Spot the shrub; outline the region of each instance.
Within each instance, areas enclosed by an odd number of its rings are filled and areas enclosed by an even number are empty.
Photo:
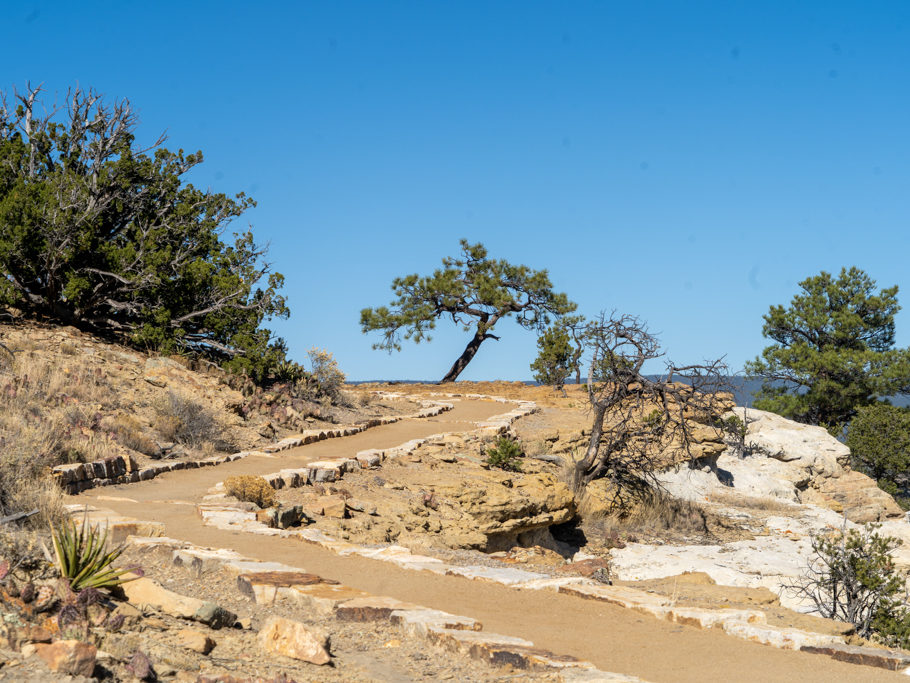
[[[195,448],[202,446],[206,442],[213,442],[221,436],[223,430],[213,414],[205,406],[189,397],[170,390],[158,407],[159,419],[156,426],[161,435],[168,440]]]
[[[851,463],[854,468],[875,479],[883,490],[895,496],[898,502],[907,510],[910,499],[910,410],[882,403],[859,408],[848,429],[846,441],[851,450]]]
[[[242,501],[251,502],[262,508],[272,507],[277,503],[274,490],[264,478],[251,475],[239,475],[230,477],[225,480],[225,487],[228,494]]]
[[[133,579],[123,577],[132,569],[115,569],[113,563],[125,549],[125,545],[121,545],[111,550],[107,550],[108,530],[103,531],[89,525],[86,519],[80,526],[69,519],[58,527],[51,527],[53,544],[56,557],[57,567],[62,577],[68,580],[72,591],[77,592],[87,588],[111,588]]]
[[[520,472],[522,471],[520,460],[523,455],[522,449],[518,442],[511,438],[506,436],[502,436],[497,441],[495,447],[485,449],[486,463],[493,467],[507,471]]]
[[[312,373],[322,393],[334,399],[339,398],[341,388],[345,381],[345,375],[339,368],[337,362],[330,352],[314,347],[308,351]]]
[[[160,450],[157,444],[142,432],[142,428],[138,420],[127,414],[121,414],[105,422],[121,444],[128,448],[152,457],[160,456]],[[177,426],[176,419],[170,422],[169,427],[172,432]]]
[[[796,583],[786,587],[798,596],[808,599],[815,611],[823,617],[851,623],[860,637],[876,637],[891,644],[907,647],[910,630],[910,618],[905,601],[905,579],[895,567],[891,552],[900,543],[896,538],[879,535],[877,524],[866,524],[861,530],[851,529],[814,537],[812,541],[813,554],[804,573]]]

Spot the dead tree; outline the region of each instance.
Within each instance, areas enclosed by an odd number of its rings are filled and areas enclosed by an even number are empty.
[[[607,478],[613,485],[613,506],[620,510],[636,495],[659,487],[655,472],[691,457],[692,447],[706,436],[705,430],[716,430],[718,436],[722,425],[719,415],[730,406],[729,395],[724,393],[727,367],[721,359],[700,364],[680,366],[667,362],[665,372],[657,376],[644,374],[646,363],[663,357],[658,339],[648,331],[646,324],[635,316],[603,314],[589,326],[588,342],[592,357],[587,384],[593,419],[590,439],[584,455],[575,465],[575,486],[580,489],[597,478]]]

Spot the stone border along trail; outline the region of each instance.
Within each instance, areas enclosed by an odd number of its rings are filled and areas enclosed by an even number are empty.
[[[623,675],[598,672],[591,667],[618,670],[654,681],[848,681],[897,680],[895,671],[910,668],[910,659],[881,650],[846,646],[840,638],[768,626],[761,611],[676,608],[666,599],[629,588],[606,586],[583,578],[554,579],[522,570],[448,566],[435,558],[414,555],[404,548],[369,549],[332,539],[315,529],[272,530],[227,502],[215,481],[222,471],[190,469],[129,486],[129,498],[95,492],[85,495],[116,509],[71,505],[74,515],[87,510],[91,522],[111,524],[114,538],[128,537],[135,546],[162,545],[174,548],[175,562],[192,553],[198,562],[248,563],[245,588],[253,597],[270,589],[263,572],[318,573],[367,593],[386,607],[365,610],[374,618],[395,619],[406,633],[495,664],[561,669],[564,680],[637,680]],[[270,453],[255,451],[221,465],[230,474],[266,474],[277,450],[296,449],[279,457],[303,466],[265,475],[275,488],[339,479],[348,469],[379,466],[382,459],[407,453],[440,434],[430,434],[432,424],[415,423],[413,419],[377,427],[368,435],[339,428],[319,439],[336,438],[335,444],[316,443],[303,449],[288,439]],[[501,433],[515,419],[536,409],[532,402],[518,402],[515,410],[497,416],[488,396],[448,394],[457,403],[434,403],[436,422],[448,423],[450,432]],[[447,613],[443,621],[417,627],[389,606],[404,603],[413,610],[437,610]],[[472,619],[511,635],[469,631],[450,635],[447,619]],[[281,594],[299,599],[300,589],[279,578]],[[799,647],[834,658],[821,658],[795,651]],[[421,417],[429,417],[430,402],[425,402]],[[167,534],[182,540],[147,538]],[[193,499],[208,488],[211,492],[201,500]],[[130,516],[154,517],[155,521],[143,521]],[[858,666],[835,659],[881,667]],[[365,444],[376,448],[355,450]],[[204,549],[213,545],[226,550]]]

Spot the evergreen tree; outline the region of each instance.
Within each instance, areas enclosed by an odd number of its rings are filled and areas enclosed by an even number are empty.
[[[71,90],[61,108],[43,106],[40,89],[30,87],[23,93],[15,93],[12,106],[0,92],[0,307],[30,316],[70,324],[96,333],[116,335],[137,346],[165,351],[182,350],[210,355],[259,377],[285,355],[284,343],[261,326],[266,319],[289,315],[284,298],[278,292],[284,279],[264,262],[265,252],[245,230],[224,241],[222,231],[255,202],[241,194],[234,197],[199,189],[184,180],[185,173],[203,161],[201,153],[172,152],[163,147],[164,137],[144,149],[135,142],[136,115],[127,100],[107,104],[96,91]]]
[[[773,306],[764,318],[763,334],[775,342],[764,350],[761,356],[746,366],[746,371],[765,380],[754,406],[806,423],[825,426],[834,433],[840,433],[859,407],[904,391],[910,386],[910,364],[907,351],[894,349],[894,318],[899,309],[896,286],[876,291],[876,283],[863,271],[855,267],[842,270],[837,278],[825,271],[800,283],[801,292],[792,299],[789,307]]]
[[[461,239],[461,258],[443,258],[443,269],[438,269],[430,276],[410,275],[394,279],[392,287],[396,297],[390,307],[367,308],[360,311],[362,332],[381,331],[384,338],[373,347],[389,350],[400,350],[402,337],[416,342],[429,339],[438,319],[447,317],[473,334],[465,349],[441,381],[446,382],[454,381],[474,357],[484,340],[500,338],[492,332],[496,324],[505,317],[513,317],[518,324],[527,329],[543,330],[553,317],[558,317],[575,310],[576,306],[562,293],[555,293],[546,270],[535,271],[524,265],[514,265],[504,260],[494,260],[488,257],[486,248],[481,243],[473,244]]]

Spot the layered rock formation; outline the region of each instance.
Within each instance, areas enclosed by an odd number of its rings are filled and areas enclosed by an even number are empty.
[[[903,512],[890,495],[881,490],[871,478],[849,469],[849,449],[821,427],[801,424],[768,412],[738,407],[727,415],[737,415],[747,426],[742,454],[731,448],[722,453],[714,463],[697,463],[698,469],[669,470],[660,477],[672,494],[691,499],[699,499],[712,492],[729,490],[757,497],[778,498],[788,502],[818,505],[844,514],[850,521],[859,523],[881,521],[902,516]]]

